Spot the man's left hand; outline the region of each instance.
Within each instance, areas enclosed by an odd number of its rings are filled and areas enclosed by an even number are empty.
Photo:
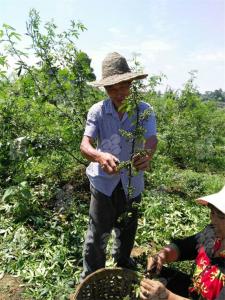
[[[151,159],[151,156],[147,154],[143,155],[141,155],[138,153],[133,156],[133,166],[139,171],[144,171],[148,169],[149,167],[149,163]]]

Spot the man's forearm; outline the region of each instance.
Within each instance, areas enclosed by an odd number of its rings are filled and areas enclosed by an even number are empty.
[[[93,162],[98,162],[100,157],[100,152],[94,148],[91,144],[84,141],[82,141],[80,148],[82,155],[90,161]]]
[[[92,138],[88,137],[89,136],[84,136],[82,140],[80,148],[82,155],[86,157],[89,161],[99,163],[100,166],[103,171],[109,174],[113,174],[117,173],[117,170],[118,158],[111,154],[112,153],[103,152],[96,150],[92,145],[93,141]]]

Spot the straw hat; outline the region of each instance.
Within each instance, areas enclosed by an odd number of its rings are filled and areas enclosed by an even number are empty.
[[[116,52],[112,52],[114,53],[109,53],[105,58],[102,63],[102,78],[100,81],[96,81],[91,83],[93,86],[100,87],[113,85],[121,82],[135,80],[139,79],[143,79],[149,75],[139,72],[131,72],[131,71],[125,58],[118,53]]]
[[[219,190],[219,192],[208,196],[204,196],[197,199],[196,201],[201,204],[206,205],[209,203],[210,203],[218,209],[223,213],[225,214],[225,185],[220,192]]]

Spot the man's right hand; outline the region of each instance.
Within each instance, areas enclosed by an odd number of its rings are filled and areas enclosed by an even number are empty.
[[[97,161],[100,165],[101,169],[108,174],[114,174],[118,172],[117,167],[117,166],[119,162],[118,158],[111,154],[106,152],[100,152]]]
[[[83,137],[80,148],[82,155],[84,156],[90,161],[99,163],[103,171],[109,174],[114,174],[118,172],[117,167],[118,162],[119,164],[119,159],[110,153],[106,152],[101,152],[93,147],[94,142],[93,138],[92,138],[88,136],[83,136]]]

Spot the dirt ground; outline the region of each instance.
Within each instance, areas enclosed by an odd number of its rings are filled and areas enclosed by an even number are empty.
[[[4,275],[0,280],[0,300],[23,300],[22,295],[24,288],[21,281],[17,278],[9,275]]]

